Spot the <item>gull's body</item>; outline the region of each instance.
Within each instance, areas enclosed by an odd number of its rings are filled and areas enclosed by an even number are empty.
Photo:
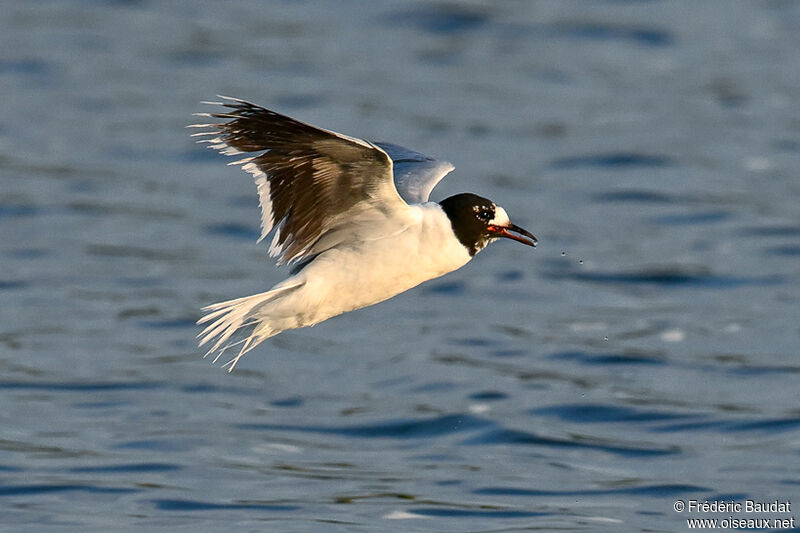
[[[258,152],[234,162],[255,176],[262,213],[262,239],[275,229],[270,252],[280,264],[294,264],[292,275],[267,292],[211,305],[199,323],[210,323],[201,334],[201,345],[214,340],[210,353],[241,344],[238,355],[228,362],[231,370],[241,356],[262,341],[285,330],[313,325],[337,315],[374,304],[463,266],[493,238],[508,237],[535,246],[535,237],[510,223],[504,209],[483,198],[469,194],[457,195],[437,203],[427,201],[431,190],[454,166],[392,144],[368,142],[311,126],[240,100],[226,98],[229,112],[199,115],[232,120],[226,123],[194,125],[212,129],[195,135],[215,137],[203,140],[228,155]]]

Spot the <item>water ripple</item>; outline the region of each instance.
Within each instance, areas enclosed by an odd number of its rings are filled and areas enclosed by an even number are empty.
[[[601,353],[597,354],[579,351],[570,351],[568,352],[561,352],[549,355],[547,358],[557,360],[573,360],[584,364],[599,365],[613,365],[626,364],[663,365],[667,363],[662,357],[640,353]]]
[[[475,9],[471,9],[453,4],[447,5],[427,5],[421,4],[412,10],[400,11],[385,17],[393,26],[400,24],[415,27],[431,33],[440,34],[455,34],[477,29],[486,25],[489,20],[488,15]]]
[[[509,487],[488,487],[476,489],[471,492],[480,495],[503,496],[522,496],[526,497],[537,496],[567,496],[571,497],[580,496],[630,495],[637,495],[653,497],[673,497],[693,493],[708,492],[713,489],[701,486],[686,484],[658,484],[633,487],[605,489],[571,490],[543,490]]]
[[[622,406],[587,404],[564,404],[532,409],[528,412],[533,416],[549,416],[576,423],[632,423],[649,424],[648,430],[656,432],[710,431],[721,432],[750,432],[759,431],[775,433],[790,431],[800,428],[800,417],[791,416],[768,418],[718,418],[699,413],[674,413],[652,410],[645,410]]]
[[[286,397],[288,398],[277,399],[270,402],[270,405],[274,407],[299,407],[303,405],[305,401],[302,397],[298,396]]]
[[[628,41],[638,45],[653,46],[667,46],[673,44],[674,36],[666,30],[654,27],[617,25],[598,22],[576,22],[572,23],[558,23],[550,27],[546,33],[548,37],[563,37],[575,39],[598,41]]]
[[[776,246],[768,248],[765,250],[767,254],[786,257],[800,257],[800,245],[786,245],[784,246]]]
[[[782,276],[774,275],[750,276],[741,276],[714,274],[704,269],[697,269],[680,266],[673,267],[646,267],[642,269],[633,271],[608,272],[596,271],[584,271],[573,269],[544,271],[543,276],[552,279],[568,279],[585,282],[609,284],[636,285],[650,285],[666,287],[680,287],[718,289],[728,289],[746,286],[767,286],[783,284],[785,280]]]
[[[153,329],[161,329],[192,328],[196,327],[196,319],[192,318],[178,318],[174,319],[150,320],[138,321],[141,327]]]
[[[31,285],[28,281],[15,280],[0,280],[0,290],[14,290],[23,289]]]
[[[774,225],[770,226],[760,226],[743,228],[740,232],[740,234],[763,237],[795,237],[800,236],[800,226],[784,225]]]
[[[185,440],[173,439],[145,439],[141,440],[126,441],[112,446],[117,449],[130,449],[169,452],[184,452],[193,448],[192,443]]]
[[[273,512],[286,512],[300,510],[301,506],[280,504],[252,503],[236,503],[222,504],[200,501],[180,499],[153,499],[152,502],[158,509],[166,511],[205,511],[228,510],[253,510]]]
[[[40,494],[56,492],[73,492],[104,493],[114,494],[138,492],[138,489],[105,487],[101,487],[90,485],[70,484],[48,483],[46,484],[14,485],[0,485],[0,496],[14,496],[30,494]]]
[[[90,244],[85,247],[85,253],[93,256],[123,258],[133,258],[147,260],[160,260],[165,261],[186,260],[194,257],[194,252],[183,248],[183,250],[174,248],[166,249],[159,249],[146,247],[125,245],[97,244]]]
[[[615,190],[598,193],[591,196],[595,201],[607,203],[627,202],[635,203],[659,204],[676,203],[679,199],[677,196],[665,193],[648,190],[638,189],[624,189],[622,190]]]
[[[218,224],[206,226],[204,230],[206,234],[228,237],[250,241],[256,241],[260,236],[260,231],[249,225],[234,223],[220,223]]]
[[[710,419],[699,421],[665,425],[652,428],[653,431],[666,432],[703,431],[732,432],[765,432],[776,433],[795,430],[800,428],[800,417],[777,417],[775,418],[740,419]]]
[[[601,451],[626,457],[648,457],[669,455],[681,452],[677,447],[646,447],[624,446],[592,439],[579,439],[575,437],[567,439],[544,436],[525,431],[501,428],[486,431],[461,443],[467,445],[490,445],[505,444],[548,447],[557,448],[584,449]]]
[[[0,381],[0,389],[18,389],[37,390],[60,391],[90,392],[105,391],[128,390],[142,390],[159,388],[163,387],[163,384],[154,382],[84,382],[80,383],[58,382],[34,382],[12,381]]]
[[[0,61],[0,75],[5,75],[9,74],[14,75],[39,76],[50,73],[54,70],[53,65],[45,61],[38,59],[6,59]]]
[[[689,417],[694,415],[686,415],[649,410],[644,410],[620,406],[596,404],[563,404],[534,409],[528,412],[535,415],[553,416],[563,420],[581,423],[633,422],[652,422],[670,420]]]
[[[77,467],[69,469],[70,472],[77,473],[133,473],[156,472],[163,472],[181,470],[180,466],[174,464],[160,463],[134,463],[130,464]]]
[[[445,281],[443,282],[433,282],[425,285],[423,291],[427,294],[433,294],[453,296],[464,293],[467,285],[461,281]]]
[[[611,153],[574,156],[566,157],[554,160],[549,164],[549,168],[557,170],[579,168],[583,167],[600,168],[643,167],[648,168],[673,166],[675,163],[670,157],[662,155],[653,155],[630,152],[609,152]]]
[[[482,392],[474,393],[469,396],[470,399],[478,401],[494,401],[506,399],[510,396],[504,392],[498,391],[484,391]]]
[[[489,518],[497,519],[520,518],[525,518],[550,515],[552,513],[498,509],[462,509],[431,507],[415,508],[409,511],[411,514],[431,517],[443,517],[447,518],[462,517]]]
[[[334,427],[336,426],[306,426],[279,424],[244,424],[237,426],[243,429],[272,431],[274,430],[307,432],[333,434],[350,437],[365,438],[393,438],[397,439],[416,438],[430,438],[485,427],[492,423],[466,414],[452,414],[430,419],[413,420],[404,419],[361,425]]]
[[[683,214],[664,215],[655,217],[649,219],[651,223],[664,226],[693,225],[707,224],[725,221],[731,217],[730,213],[723,211],[706,211],[706,212]]]
[[[40,214],[40,210],[38,207],[31,205],[14,204],[0,203],[0,218],[6,217],[13,218],[32,216]]]

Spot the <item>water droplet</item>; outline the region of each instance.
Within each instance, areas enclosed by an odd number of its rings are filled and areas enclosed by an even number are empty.
[[[584,262],[582,259],[580,261],[579,259],[579,264],[581,264],[581,266]]]
[[[561,256],[563,256],[561,257],[566,256],[566,252],[565,251],[561,251]]]
[[[608,336],[604,336],[604,341],[608,341]]]

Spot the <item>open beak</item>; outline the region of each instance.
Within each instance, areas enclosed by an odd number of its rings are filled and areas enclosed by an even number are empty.
[[[538,239],[533,234],[522,228],[510,223],[506,226],[500,226],[490,225],[486,230],[495,237],[500,237],[509,238],[530,246],[534,247],[538,244]]]

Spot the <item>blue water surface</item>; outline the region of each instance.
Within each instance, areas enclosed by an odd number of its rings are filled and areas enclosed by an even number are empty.
[[[685,531],[686,519],[728,516],[674,511],[676,500],[800,501],[800,179],[800,61],[800,5],[793,2],[583,1],[438,2],[7,1],[0,17],[0,314],[0,531],[303,531],[314,532]],[[492,198],[542,241],[536,251],[508,241],[494,244],[465,268],[379,305],[270,339],[242,360],[232,375],[200,357],[195,323],[204,305],[265,290],[286,275],[267,258],[252,179],[191,139],[185,127],[216,93],[246,98],[335,131],[404,145],[453,162],[457,168],[434,192],[434,200],[467,190]]]

